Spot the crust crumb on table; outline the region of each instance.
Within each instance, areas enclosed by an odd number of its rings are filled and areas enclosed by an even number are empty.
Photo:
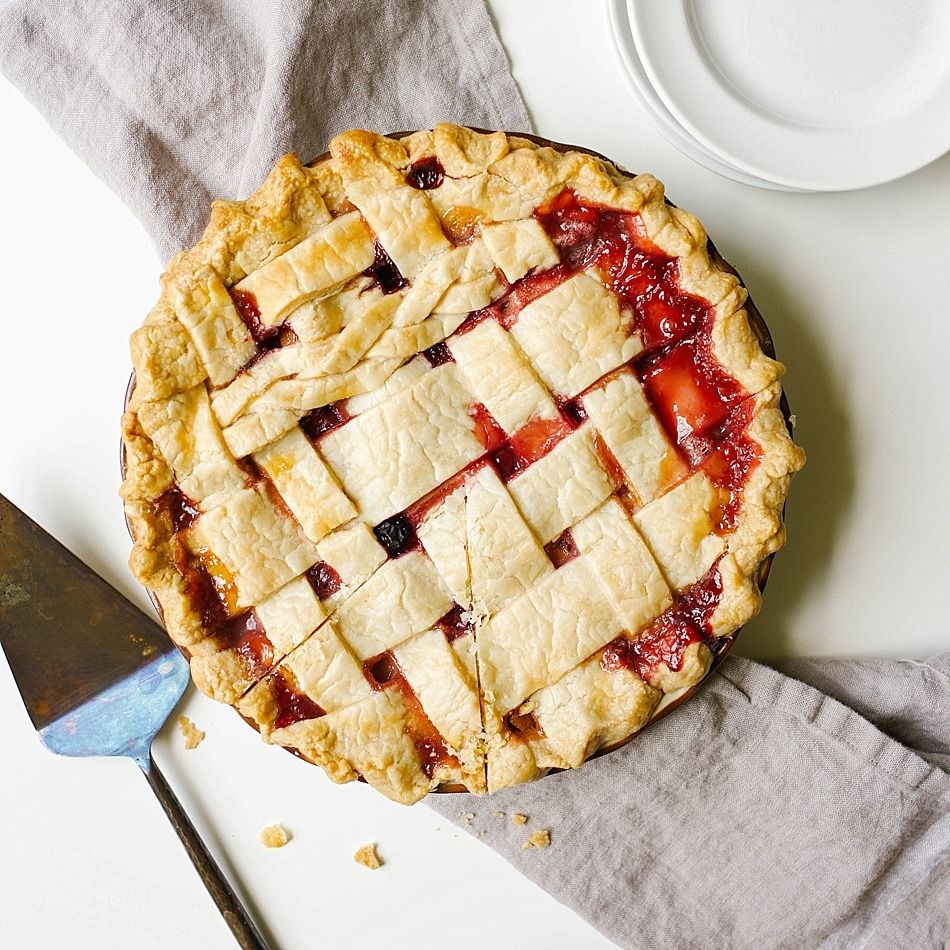
[[[494,817],[496,817],[500,818],[505,816],[505,812],[500,810],[496,810],[492,813]]]
[[[185,715],[178,716],[178,725],[184,740],[184,745],[187,750],[193,750],[202,742],[205,737],[205,732],[197,728],[193,722]]]
[[[360,847],[353,856],[354,861],[372,870],[378,869],[383,863],[376,850],[376,844],[372,843]]]
[[[280,824],[275,824],[264,827],[260,833],[260,839],[263,845],[268,848],[280,848],[286,845],[289,841],[291,836],[287,830]]]
[[[474,813],[461,813],[460,816],[461,819],[466,826],[471,826],[475,818]]]
[[[540,829],[531,833],[529,837],[522,845],[522,850],[527,850],[532,848],[545,849],[550,846],[550,832],[546,829]]]
[[[516,813],[511,816],[513,823],[517,825],[522,826],[526,824],[528,820],[528,816],[524,814]]]

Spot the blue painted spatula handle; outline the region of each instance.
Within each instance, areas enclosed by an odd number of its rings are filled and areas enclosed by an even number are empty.
[[[204,844],[173,791],[167,783],[153,758],[150,755],[137,761],[152,789],[162,805],[195,867],[242,950],[268,950],[268,946],[211,854]]]

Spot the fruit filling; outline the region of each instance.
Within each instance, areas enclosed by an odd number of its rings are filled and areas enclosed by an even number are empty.
[[[248,676],[255,678],[271,668],[276,660],[274,648],[256,612],[252,609],[235,617],[227,623],[218,636],[221,649],[233,649],[244,661]]]
[[[276,716],[273,723],[273,730],[282,729],[301,721],[320,718],[326,715],[325,711],[308,697],[299,691],[292,673],[288,670],[278,670],[270,679],[273,700],[276,707]]]
[[[609,672],[625,668],[631,670],[648,683],[653,683],[658,673],[660,664],[664,663],[670,670],[679,671],[682,667],[685,651],[691,644],[710,641],[711,637],[711,618],[718,605],[722,590],[722,584],[717,561],[704,577],[678,595],[672,605],[638,636],[632,639],[623,634],[604,648],[601,655],[601,666]]]
[[[266,327],[261,321],[259,308],[254,293],[233,288],[229,292],[238,314],[246,326],[258,347],[264,350],[272,349],[280,345],[280,336],[281,330],[280,326]]]
[[[310,585],[314,592],[320,600],[326,600],[340,590],[342,586],[341,578],[335,569],[324,561],[319,561],[307,570],[305,574]]]
[[[486,451],[491,452],[501,448],[507,442],[507,435],[502,427],[497,422],[485,406],[480,403],[473,403],[469,408],[468,413],[474,424],[474,434]]]
[[[158,512],[170,518],[175,533],[185,530],[201,515],[196,502],[191,499],[179,488],[177,484],[174,484],[155,500],[155,507]]]
[[[573,191],[566,190],[538,210],[535,215],[559,251],[562,261],[571,273],[594,267],[605,282],[636,315],[635,329],[640,331],[646,350],[653,350],[683,338],[708,323],[712,315],[710,305],[700,298],[684,293],[678,286],[679,270],[677,261],[664,253],[649,241],[638,215],[603,208],[583,203]]]
[[[417,696],[405,677],[392,653],[387,652],[364,662],[364,674],[371,687],[377,691],[396,687],[401,693],[405,703],[406,719],[405,732],[412,740],[417,750],[423,772],[431,780],[438,769],[444,767],[461,768],[457,758],[450,753],[441,735],[426,714]]]
[[[569,528],[543,548],[556,569],[560,567],[579,556],[579,551]]]
[[[433,368],[455,361],[444,340],[422,351],[422,354],[428,362]]]
[[[743,399],[747,395],[736,380],[723,371],[709,352],[709,340],[701,334],[675,345],[663,353],[641,360],[636,368],[647,395],[670,439],[676,445],[684,445],[694,436],[704,434],[724,421],[731,406]]]
[[[376,240],[374,262],[364,273],[386,294],[390,294],[407,287],[409,282],[401,273],[398,268],[378,240]]]
[[[510,437],[506,443],[493,452],[492,458],[502,480],[507,482],[523,472],[534,462],[546,455],[561,441],[574,430],[574,426],[564,417],[531,419]]]
[[[346,407],[346,400],[341,401],[317,408],[304,417],[299,424],[305,433],[312,441],[316,441],[325,434],[345,424],[351,417]]]
[[[413,524],[405,513],[400,513],[376,525],[373,529],[375,536],[391,558],[396,558],[420,546]]]
[[[439,619],[436,623],[450,643],[459,638],[475,631],[474,621],[470,613],[460,605],[456,603],[444,616]]]
[[[420,190],[429,190],[440,187],[445,177],[444,167],[436,156],[421,158],[412,164],[406,174],[406,180],[411,187]]]

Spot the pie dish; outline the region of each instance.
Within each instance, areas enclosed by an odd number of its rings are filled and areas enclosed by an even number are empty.
[[[791,475],[804,463],[780,409],[782,365],[765,353],[750,325],[741,281],[710,250],[700,222],[667,202],[655,177],[628,174],[599,156],[514,135],[444,125],[396,137],[354,130],[334,138],[327,156],[307,167],[285,155],[247,202],[215,202],[203,239],[171,261],[158,303],[131,340],[136,382],[123,421],[126,514],[133,535],[132,570],[158,600],[168,633],[189,658],[197,687],[237,709],[268,740],[322,766],[336,782],[361,778],[394,800],[410,803],[447,784],[485,793],[570,767],[628,738],[704,677],[725,643],[760,608],[759,567],[784,542],[783,507]]]

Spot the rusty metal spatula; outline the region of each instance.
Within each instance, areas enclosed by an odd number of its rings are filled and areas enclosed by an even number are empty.
[[[0,494],[0,642],[30,716],[43,744],[58,754],[73,756],[127,756],[137,763],[161,803],[206,886],[241,947],[266,950],[266,944],[175,796],[151,755],[151,742],[178,702],[188,682],[188,664],[157,625]]]

